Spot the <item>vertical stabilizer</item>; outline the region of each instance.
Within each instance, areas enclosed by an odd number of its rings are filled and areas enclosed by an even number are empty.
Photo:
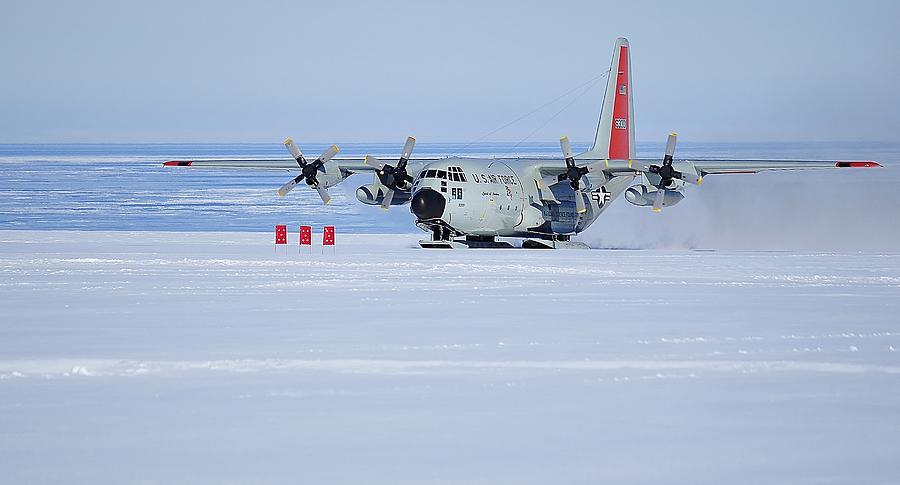
[[[631,159],[635,158],[635,152],[632,91],[631,86],[632,77],[631,73],[630,50],[628,40],[624,38],[618,38],[615,43],[612,60],[599,121],[593,145],[587,155],[597,158],[619,160]]]

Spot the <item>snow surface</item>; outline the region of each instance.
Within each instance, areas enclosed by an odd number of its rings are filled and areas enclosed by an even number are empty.
[[[270,233],[0,231],[0,483],[486,483],[898,483],[900,472],[900,254],[625,250],[553,251],[498,250],[430,251],[415,248],[419,235],[339,235],[335,254],[299,253],[294,245],[275,255]]]

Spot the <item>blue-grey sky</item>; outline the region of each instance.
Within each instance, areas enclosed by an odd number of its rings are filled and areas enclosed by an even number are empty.
[[[632,47],[637,139],[662,141],[671,129],[693,141],[900,140],[900,2],[817,2],[761,1],[727,2],[528,1],[494,2],[472,1],[437,2],[245,1],[60,2],[4,0],[0,5],[0,143],[37,142],[276,142],[288,135],[309,141],[401,141],[409,133],[424,141],[470,141],[608,69],[614,38],[628,36]],[[562,132],[579,141],[591,140],[603,91],[598,85],[535,134],[532,141],[555,140]],[[533,131],[565,104],[566,100],[487,138],[515,142]]]

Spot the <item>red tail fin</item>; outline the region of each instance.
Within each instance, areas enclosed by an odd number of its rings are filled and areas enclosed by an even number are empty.
[[[621,38],[616,40],[601,113],[593,146],[590,151],[590,155],[598,158],[617,159],[623,160],[635,158],[633,114],[633,105],[631,83],[631,71],[629,45],[627,39]]]

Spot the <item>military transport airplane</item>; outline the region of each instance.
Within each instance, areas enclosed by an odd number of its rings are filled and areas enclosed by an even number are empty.
[[[369,156],[362,158],[335,157],[339,149],[334,145],[311,163],[290,138],[284,142],[293,159],[220,159],[164,162],[166,166],[282,170],[300,172],[277,191],[282,197],[303,182],[316,190],[326,205],[330,200],[328,189],[355,173],[374,172],[373,183],[359,187],[356,194],[360,202],[385,208],[410,203],[418,227],[431,233],[431,239],[419,242],[424,247],[446,248],[463,247],[510,247],[508,243],[495,241],[496,237],[526,238],[522,247],[544,248],[579,247],[570,237],[587,229],[609,205],[611,201],[623,194],[628,202],[658,212],[681,201],[687,185],[700,185],[705,176],[716,174],[755,173],[763,171],[881,166],[873,161],[744,160],[675,160],[676,133],[670,134],[662,160],[635,158],[632,81],[629,43],[620,37],[615,44],[599,121],[591,149],[578,155],[573,154],[567,136],[560,139],[562,158],[512,158],[412,157],[415,138],[409,137],[397,162],[392,164]]]

